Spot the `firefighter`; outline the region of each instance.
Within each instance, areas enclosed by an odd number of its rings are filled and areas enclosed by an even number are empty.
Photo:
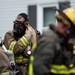
[[[14,20],[13,30],[11,31],[6,32],[4,39],[4,43],[5,47],[9,50],[12,50],[14,53],[15,62],[18,68],[19,70],[20,68],[20,73],[19,71],[18,75],[28,75],[28,66],[31,53],[31,50],[34,50],[36,47],[36,33],[34,29],[32,27],[29,21],[28,16],[28,15],[24,13],[19,13],[21,14],[17,15],[15,22]]]
[[[37,49],[36,50],[34,53],[34,58],[35,56],[34,63],[34,74],[37,75],[68,75],[75,74],[75,9],[71,7],[69,8],[68,8],[62,11],[58,10],[57,11],[58,13],[56,14],[57,24],[58,25],[55,25],[51,24],[50,27],[51,30],[48,30],[51,32],[46,34],[44,32],[44,34],[39,40]]]

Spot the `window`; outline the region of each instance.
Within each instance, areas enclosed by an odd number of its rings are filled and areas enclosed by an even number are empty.
[[[48,26],[48,25],[53,23],[54,25],[56,22],[56,17],[55,19],[56,10],[53,10],[57,7],[47,7],[43,8],[43,18],[44,16],[43,20],[44,24],[43,22],[44,27]]]
[[[33,27],[36,29],[37,18],[36,13],[37,15],[37,9],[36,5],[29,5],[28,8],[28,13],[30,21],[31,22]]]
[[[62,10],[63,10],[71,6],[70,3],[70,1],[66,1],[62,2],[59,2],[59,9]]]

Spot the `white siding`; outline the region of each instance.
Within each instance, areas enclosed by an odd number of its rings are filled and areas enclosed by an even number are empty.
[[[14,24],[12,23],[15,19],[16,16],[18,15],[19,13],[21,13],[21,12],[26,12],[27,13],[27,5],[32,5],[32,4],[47,3],[50,2],[51,0],[44,0],[43,1],[42,0],[40,1],[40,0],[0,0],[0,36],[2,36],[3,37],[6,31],[7,32],[7,31],[12,29],[12,25]],[[53,1],[53,0],[52,0]]]
[[[0,0],[0,36],[2,36],[3,37],[5,32],[7,32],[7,31],[12,29],[12,27],[13,23],[12,23],[15,19],[15,18],[19,13],[23,12],[27,13],[28,12],[27,7],[29,5],[31,5],[36,4],[38,8],[39,6],[41,8],[41,6],[49,4],[47,5],[49,5],[53,3],[54,3],[54,4],[58,2],[60,0]],[[41,15],[41,14],[42,13],[38,14]],[[39,24],[40,23],[36,24],[39,25]],[[38,12],[39,12],[38,10],[37,13]],[[40,24],[42,24],[41,22]],[[63,0],[61,0],[61,1],[62,1]],[[38,9],[39,10],[41,9]],[[42,19],[42,16],[41,17]]]
[[[75,8],[75,0],[71,0],[71,6]]]
[[[2,36],[3,37],[5,32],[12,29],[13,21],[14,21],[16,16],[20,13],[23,12],[27,13],[27,7],[26,3],[21,0],[16,1],[18,0],[0,0],[0,36]]]

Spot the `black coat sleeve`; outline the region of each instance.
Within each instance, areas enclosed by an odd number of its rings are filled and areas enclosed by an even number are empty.
[[[53,41],[54,40],[46,37],[41,37],[38,41],[38,46],[34,53],[34,60],[33,64],[34,70],[35,75],[38,75],[36,74],[41,75],[42,75],[49,72],[50,66],[50,64],[52,64],[54,56],[55,50],[55,45]]]

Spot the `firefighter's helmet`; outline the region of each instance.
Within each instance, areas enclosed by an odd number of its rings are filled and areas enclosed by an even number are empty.
[[[73,25],[75,25],[75,9],[71,7],[69,8],[68,8],[62,11],[58,10],[59,14],[60,15],[55,16],[58,18],[56,19],[62,19],[62,21],[68,23],[69,27]]]

